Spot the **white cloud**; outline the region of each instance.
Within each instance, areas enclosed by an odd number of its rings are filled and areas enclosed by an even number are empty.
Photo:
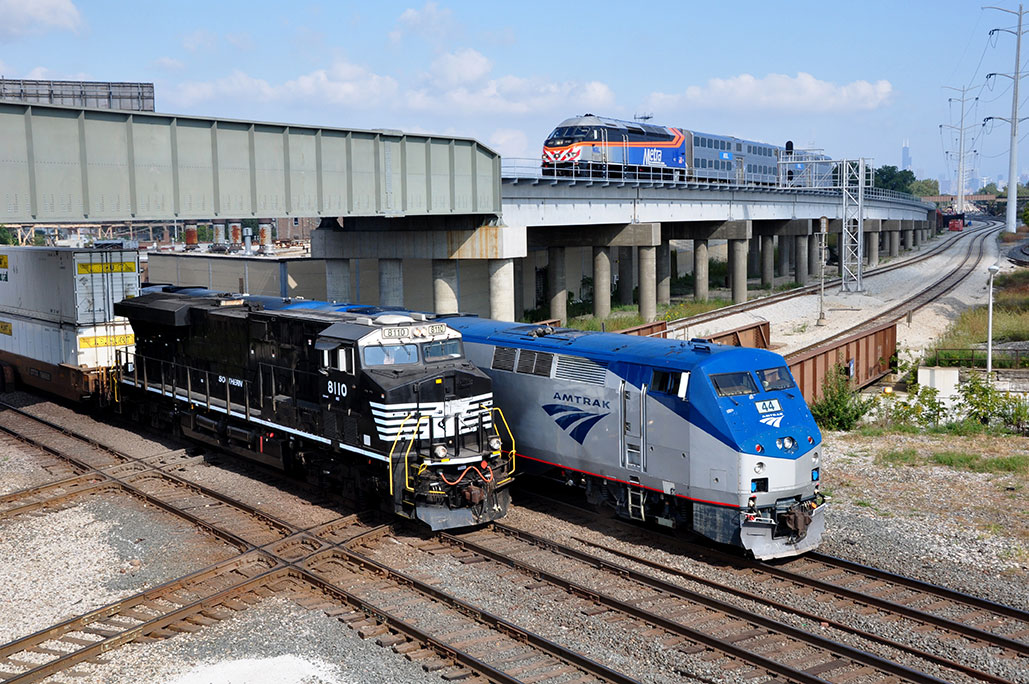
[[[321,69],[299,77],[284,84],[283,90],[288,97],[306,98],[316,101],[323,100],[337,104],[356,106],[365,106],[376,105],[397,92],[398,88],[397,82],[391,77],[378,75],[361,66],[337,60],[329,69]]]
[[[11,77],[22,78],[26,80],[59,80],[84,81],[92,80],[90,76],[86,72],[66,73],[56,72],[47,67],[41,66],[36,66],[22,76],[18,77],[8,75]]]
[[[452,10],[444,8],[442,10],[436,2],[429,1],[420,9],[408,8],[398,17],[397,28],[390,32],[389,37],[392,42],[399,42],[407,34],[413,34],[436,41],[451,37],[454,26]]]
[[[205,29],[199,29],[187,35],[183,39],[183,46],[187,51],[192,52],[209,51],[217,47],[217,36]]]
[[[341,61],[334,63],[329,69],[320,69],[280,84],[272,84],[265,80],[253,77],[238,69],[227,76],[213,81],[183,82],[171,96],[180,106],[190,106],[226,97],[258,102],[287,101],[295,100],[361,107],[377,105],[395,94],[398,89],[396,81],[390,77],[376,74],[360,66]]]
[[[244,32],[238,33],[229,33],[225,35],[225,40],[238,50],[247,51],[253,50],[255,46],[255,42],[252,36],[248,33]]]
[[[80,28],[83,22],[80,12],[71,0],[0,0],[0,40],[12,40],[26,35],[43,32],[52,29],[65,30],[75,32]]]
[[[154,66],[158,68],[170,71],[176,71],[184,68],[183,62],[177,59],[165,56],[154,59]]]
[[[605,83],[594,81],[585,83],[567,82],[560,83],[512,76],[505,76],[489,80],[479,87],[460,86],[441,93],[435,93],[424,89],[410,92],[407,98],[409,106],[415,110],[440,111],[469,114],[490,114],[523,115],[546,111],[583,111],[603,109],[612,105],[614,101],[613,91]]]
[[[761,78],[743,74],[725,79],[711,79],[704,85],[687,87],[683,93],[654,93],[650,96],[648,106],[658,110],[699,109],[738,111],[816,112],[821,113],[876,109],[888,103],[893,91],[892,84],[884,79],[873,83],[861,80],[842,85],[820,80],[808,73],[800,72],[794,77],[782,74],[769,74]]]
[[[523,131],[518,129],[498,129],[489,136],[488,143],[492,147],[504,157],[524,157],[528,156],[529,143],[527,134]]]
[[[454,86],[476,82],[484,77],[492,70],[493,64],[489,59],[474,49],[468,48],[452,53],[446,53],[434,60],[431,66],[431,71],[439,82],[446,86]]]

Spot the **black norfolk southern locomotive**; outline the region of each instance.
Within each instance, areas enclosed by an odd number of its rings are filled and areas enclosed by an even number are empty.
[[[466,526],[501,518],[507,511],[513,460],[513,440],[508,432],[501,438],[502,419],[495,422],[490,380],[465,358],[460,334],[432,317],[414,313],[400,315],[375,309],[342,312],[335,305],[296,303],[271,298],[221,294],[206,290],[166,288],[115,304],[115,312],[130,319],[135,335],[135,350],[122,366],[122,407],[183,434],[276,467],[335,483],[354,498],[376,497],[388,510],[438,529]]]

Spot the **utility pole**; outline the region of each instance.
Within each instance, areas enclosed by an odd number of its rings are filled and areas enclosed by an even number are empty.
[[[1008,185],[1008,198],[1006,210],[1006,232],[1012,233],[1016,231],[1017,197],[1017,145],[1018,141],[1017,130],[1019,121],[1018,114],[1018,95],[1020,75],[1020,50],[1021,38],[1024,32],[1022,28],[1024,9],[1021,3],[1017,12],[1005,8],[990,6],[983,9],[994,9],[1018,16],[1017,30],[1013,31],[1005,28],[994,29],[989,32],[990,36],[998,32],[1005,32],[1012,33],[1016,38],[1016,45],[1014,71],[1010,76],[1013,80],[1012,114],[1010,119],[1005,119],[1001,117],[989,117],[986,121],[994,118],[1008,121],[1010,126],[1009,174]],[[986,77],[997,75],[1007,76],[1007,74],[990,74]]]
[[[967,127],[964,125],[965,113],[965,103],[970,100],[977,101],[978,97],[972,98],[966,97],[967,87],[958,88],[947,86],[942,87],[962,93],[960,98],[953,97],[948,99],[949,102],[957,101],[961,103],[961,113],[959,126],[948,125],[941,125],[940,128],[946,128],[955,129],[959,131],[958,162],[958,180],[957,203],[956,212],[960,214],[964,213],[965,181],[965,130],[971,126]]]

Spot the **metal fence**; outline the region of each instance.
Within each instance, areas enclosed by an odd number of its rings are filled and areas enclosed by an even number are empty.
[[[932,361],[934,366],[952,367],[983,368],[987,367],[987,349],[959,349],[936,348],[927,359]],[[993,368],[1006,369],[1016,369],[1029,368],[1029,350],[1019,350],[999,349],[993,348],[992,361]]]
[[[14,79],[0,79],[0,100],[89,108],[95,108],[153,112],[155,108],[154,83],[61,81]]]
[[[619,165],[586,162],[574,166],[557,169],[543,169],[540,158],[507,157],[501,160],[501,173],[504,180],[533,179],[559,181],[657,184],[687,188],[723,187],[727,189],[766,190],[810,195],[841,196],[842,189],[835,187],[799,188],[768,184],[743,184],[737,183],[733,172],[725,172],[710,179],[687,178],[682,169],[671,169],[659,167],[632,167],[632,171],[626,171]],[[876,199],[910,203],[929,208],[936,207],[913,195],[883,188],[868,187],[864,190],[866,199]]]

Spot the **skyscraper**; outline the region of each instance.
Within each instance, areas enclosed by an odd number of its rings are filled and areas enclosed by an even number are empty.
[[[912,162],[910,154],[909,142],[906,138],[903,142],[901,158],[901,170],[910,170],[912,166]]]

